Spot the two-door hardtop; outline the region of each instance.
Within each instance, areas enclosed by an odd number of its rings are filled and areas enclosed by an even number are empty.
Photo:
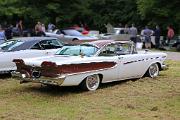
[[[96,90],[99,86],[100,83],[104,83],[109,82],[134,78],[141,78],[146,74],[150,76],[150,77],[154,77],[158,76],[160,70],[161,70],[165,67],[164,62],[167,56],[165,53],[157,52],[141,51],[137,52],[133,43],[128,41],[99,40],[99,41],[90,42],[88,43],[75,46],[65,46],[54,55],[42,58],[26,59],[15,59],[14,61],[16,64],[18,69],[13,76],[20,77],[21,83],[26,82],[32,82],[45,84],[49,85],[70,86],[78,85],[82,86],[85,90]]]

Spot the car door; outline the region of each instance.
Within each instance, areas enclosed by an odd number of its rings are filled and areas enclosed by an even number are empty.
[[[121,64],[118,69],[120,72],[121,70],[121,74],[119,74],[119,78],[122,79],[134,78],[138,78],[142,76],[146,69],[144,61],[145,60],[144,56],[143,56],[136,54],[130,54],[126,55],[123,55],[119,56],[119,62],[121,62]]]
[[[119,55],[118,57],[115,53],[115,46],[114,44],[110,44],[106,46],[98,53],[99,60],[100,59],[102,61],[107,61],[114,62],[116,63],[115,67],[113,67],[103,72],[103,81],[101,82],[109,82],[118,80],[119,74],[118,67],[116,66],[119,66],[119,61],[118,59]]]
[[[145,55],[141,54],[137,54],[137,52],[132,51],[135,49],[129,44],[124,44],[120,47],[122,47],[120,53],[119,50],[115,52],[117,52],[119,56],[118,58],[119,62],[118,70],[119,72],[119,79],[137,78],[138,78],[142,76],[144,72],[146,67],[145,62]]]

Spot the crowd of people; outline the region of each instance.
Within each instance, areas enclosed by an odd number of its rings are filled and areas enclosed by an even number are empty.
[[[145,26],[145,28],[141,30],[140,34],[142,39],[145,44],[145,48],[149,49],[150,47],[151,49],[151,36],[154,36],[155,38],[155,47],[158,48],[160,47],[160,38],[162,34],[161,33],[160,27],[157,24],[154,30],[151,29],[147,26]],[[129,27],[128,27],[127,23],[124,28],[124,29],[121,30],[123,31],[120,31],[120,34],[129,34],[130,36],[130,40],[134,42],[136,45],[137,40],[138,30],[135,26],[135,24],[133,24]],[[175,35],[174,32],[173,28],[170,24],[167,28],[167,38],[168,40],[167,44],[169,44],[171,39],[173,39],[174,35]],[[107,33],[111,33],[115,32],[112,30],[114,30],[113,26],[109,23],[104,26],[107,28]],[[123,28],[122,25],[123,24],[119,24],[119,27],[122,28]]]
[[[140,34],[143,38],[145,40],[143,40],[145,44],[145,48],[149,49],[150,47],[151,49],[151,36],[155,36],[155,42],[156,48],[159,48],[160,44],[160,40],[161,32],[160,28],[157,24],[156,26],[157,27],[153,30],[148,27],[149,26],[145,26],[145,28],[141,30]],[[20,36],[24,36],[24,31],[23,21],[21,20],[16,23],[16,27],[15,28],[11,25],[7,26],[3,29],[1,25],[0,26],[0,43],[4,42],[4,40],[9,39],[11,39],[13,36],[13,32],[15,32]],[[52,32],[56,27],[54,24],[50,23],[47,26],[47,30],[44,24],[38,21],[35,26],[34,29],[34,35],[37,36],[45,36],[45,32],[48,31],[48,32]],[[130,36],[130,40],[132,40],[136,45],[137,40],[138,30],[135,26],[135,24],[132,24],[130,27],[126,24],[123,30],[120,34],[129,34]],[[171,38],[172,40],[175,34],[172,26],[170,24],[167,28],[167,35],[168,43],[169,45]],[[113,27],[109,22],[108,24],[104,26],[107,28],[107,33],[113,32]],[[122,27],[122,24],[120,24],[120,27]],[[86,28],[88,28],[86,24]]]

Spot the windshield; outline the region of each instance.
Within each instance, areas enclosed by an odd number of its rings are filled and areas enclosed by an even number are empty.
[[[75,56],[82,55],[87,56],[91,56],[95,54],[97,52],[98,48],[95,47],[90,45],[79,45],[77,46],[64,46],[61,50],[57,51],[56,55],[66,55]]]
[[[16,47],[17,47],[24,43],[23,41],[13,40],[12,41],[8,41],[1,44],[0,45],[0,49],[5,51],[9,51],[15,48]]]
[[[63,30],[63,31],[66,35],[77,36],[81,36],[82,34],[76,30]]]

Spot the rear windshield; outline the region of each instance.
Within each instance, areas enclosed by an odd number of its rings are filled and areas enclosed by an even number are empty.
[[[0,49],[4,51],[10,51],[15,48],[23,44],[24,42],[23,41],[13,40],[12,41],[8,41],[1,44],[0,45]]]

